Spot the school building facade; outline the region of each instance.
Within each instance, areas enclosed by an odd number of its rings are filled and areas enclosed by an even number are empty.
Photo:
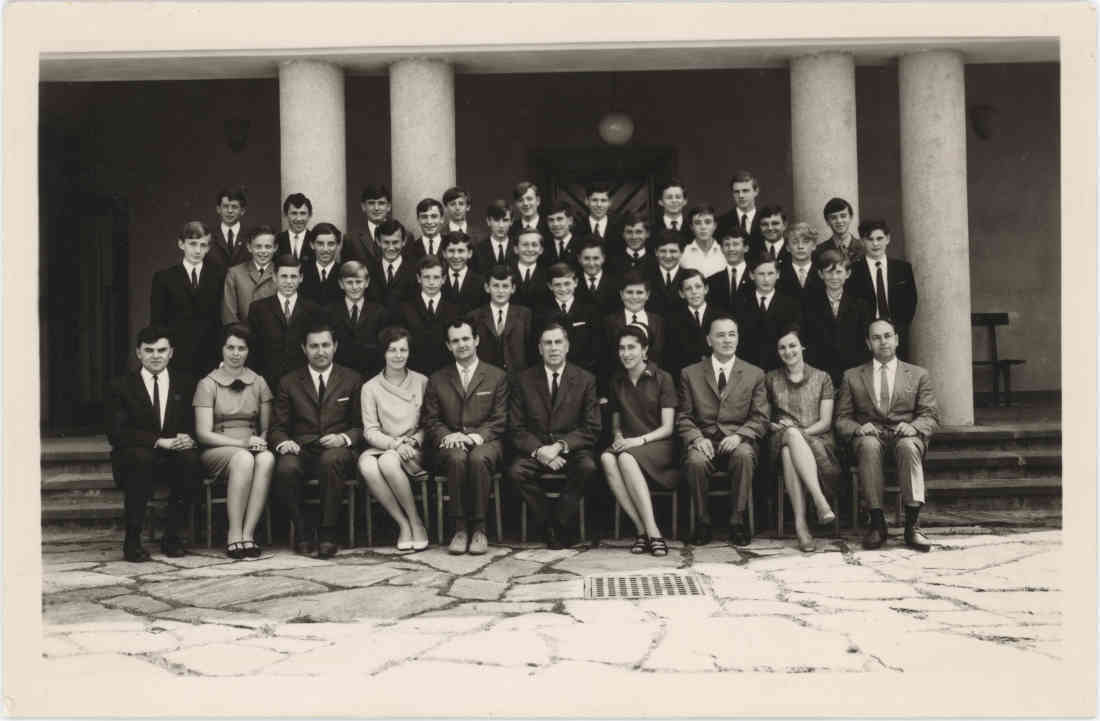
[[[689,203],[708,202],[723,212],[731,206],[729,178],[736,169],[751,170],[761,182],[758,204],[782,204],[790,222],[806,220],[828,236],[821,209],[832,195],[849,199],[859,219],[884,218],[893,230],[889,254],[912,262],[920,296],[911,342],[913,360],[931,370],[946,425],[974,423],[974,392],[991,388],[990,372],[971,363],[990,354],[985,329],[971,328],[971,313],[1008,312],[1009,324],[997,329],[1000,356],[1027,359],[1013,374],[1014,391],[1059,391],[1061,384],[1060,64],[1057,39],[975,41],[935,40],[823,45],[764,43],[675,47],[564,47],[400,53],[372,51],[242,53],[223,58],[175,53],[163,57],[42,59],[39,89],[40,302],[43,428],[50,429],[95,425],[105,380],[133,362],[132,337],[149,320],[149,293],[153,271],[179,261],[174,236],[187,220],[214,222],[215,193],[220,187],[243,185],[250,201],[243,224],[280,224],[283,197],[302,191],[314,202],[313,222],[328,221],[354,233],[363,226],[358,193],[369,182],[391,187],[396,218],[415,229],[415,202],[458,183],[472,194],[475,217],[524,178],[540,183],[543,201],[576,199],[586,179],[614,181],[616,206],[654,213],[656,182],[673,175],[686,184]],[[599,131],[611,121],[621,135],[609,143]]]

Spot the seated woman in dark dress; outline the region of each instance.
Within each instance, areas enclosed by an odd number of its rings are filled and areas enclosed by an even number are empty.
[[[812,553],[817,547],[807,527],[804,488],[814,502],[819,523],[826,524],[835,521],[835,515],[825,497],[822,487],[833,488],[841,473],[832,434],[833,384],[828,374],[805,363],[800,331],[796,326],[781,329],[777,345],[782,366],[767,373],[765,383],[772,412],[771,433],[769,437],[769,455],[776,467],[782,469],[785,488],[791,500],[800,550]]]
[[[678,457],[673,429],[677,395],[671,375],[646,358],[650,341],[644,327],[629,324],[618,335],[618,354],[621,366],[611,375],[609,401],[612,414],[612,444],[600,457],[610,487],[620,505],[635,524],[638,533],[630,552],[638,554],[648,552],[655,556],[668,555],[668,546],[656,523],[647,480],[667,489],[676,486]]]

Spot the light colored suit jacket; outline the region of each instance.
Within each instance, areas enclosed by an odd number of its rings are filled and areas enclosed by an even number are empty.
[[[269,263],[262,274],[258,272],[254,262],[250,260],[234,266],[227,271],[225,278],[222,311],[222,325],[247,322],[249,305],[254,301],[275,295],[276,291],[273,263]]]
[[[770,407],[767,397],[764,373],[760,368],[739,358],[734,362],[728,382],[722,393],[719,393],[710,356],[681,370],[679,399],[676,417],[676,426],[682,445],[686,450],[697,438],[720,439],[735,433],[747,440],[759,440],[766,434],[770,415]]]
[[[925,369],[899,360],[892,391],[889,412],[885,414],[880,410],[875,400],[873,381],[873,361],[845,371],[835,408],[834,427],[838,440],[848,443],[861,425],[869,422],[879,425],[892,427],[901,422],[908,422],[916,429],[926,445],[939,423],[938,408],[929,374]]]
[[[486,444],[503,438],[507,428],[508,396],[507,376],[503,370],[480,360],[467,388],[463,390],[457,366],[453,363],[435,372],[430,378],[422,412],[422,424],[428,435],[430,446],[436,448],[444,436],[454,432],[479,435]]]

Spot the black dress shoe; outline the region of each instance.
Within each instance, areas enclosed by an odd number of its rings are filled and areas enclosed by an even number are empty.
[[[128,562],[142,562],[150,560],[150,555],[141,544],[139,540],[138,542],[128,542],[124,544],[124,559]]]
[[[735,546],[745,546],[750,545],[752,537],[747,526],[742,524],[734,524],[730,526],[729,537],[729,544]]]
[[[923,533],[919,527],[918,522],[920,506],[908,506],[905,508],[906,518],[904,537],[905,544],[909,547],[921,552],[928,552],[931,548],[931,543]]]
[[[180,539],[175,536],[165,536],[161,542],[161,549],[164,554],[169,557],[174,558],[182,557],[187,555],[184,545]]]
[[[338,548],[337,544],[330,541],[324,541],[319,544],[318,553],[318,558],[324,559],[331,558],[336,555]]]
[[[546,525],[544,534],[547,547],[552,550],[558,550],[562,549],[562,542],[557,527],[552,523]]]
[[[570,529],[563,528],[558,531],[558,537],[561,548],[568,549],[575,545],[579,541],[579,536]]]
[[[297,554],[307,556],[312,556],[314,552],[314,545],[311,541],[305,540],[307,541],[300,541],[296,543],[295,550]]]
[[[863,548],[869,550],[879,549],[887,539],[888,533],[884,515],[881,509],[872,509],[870,516],[870,523],[867,531],[863,539]]]
[[[712,528],[708,525],[698,525],[690,543],[695,546],[704,546],[710,543],[712,539]]]

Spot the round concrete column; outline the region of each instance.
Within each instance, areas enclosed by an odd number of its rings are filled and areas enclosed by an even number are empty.
[[[279,67],[281,174],[282,200],[291,193],[300,192],[308,196],[313,206],[313,222],[331,222],[343,232],[347,232],[346,135],[344,75],[342,68],[328,63],[302,60],[282,62]]]
[[[433,197],[440,200],[443,192],[456,183],[456,164],[454,70],[452,65],[441,61],[413,58],[395,63],[389,68],[393,215],[418,236],[415,207],[422,198]]]
[[[831,232],[824,220],[823,211],[826,202],[833,197],[842,197],[851,204],[858,215],[858,173],[855,74],[854,58],[851,54],[832,52],[799,57],[792,60],[790,69],[791,97],[792,155],[794,189],[794,212],[789,221],[805,221],[819,230],[819,243],[830,237]],[[853,217],[852,232],[856,231],[858,220]]]
[[[911,330],[914,361],[928,369],[932,376],[943,424],[966,425],[974,423],[968,221],[964,62],[960,53],[934,50],[901,57],[899,65],[899,89],[902,210],[907,258],[912,263],[920,300]]]

